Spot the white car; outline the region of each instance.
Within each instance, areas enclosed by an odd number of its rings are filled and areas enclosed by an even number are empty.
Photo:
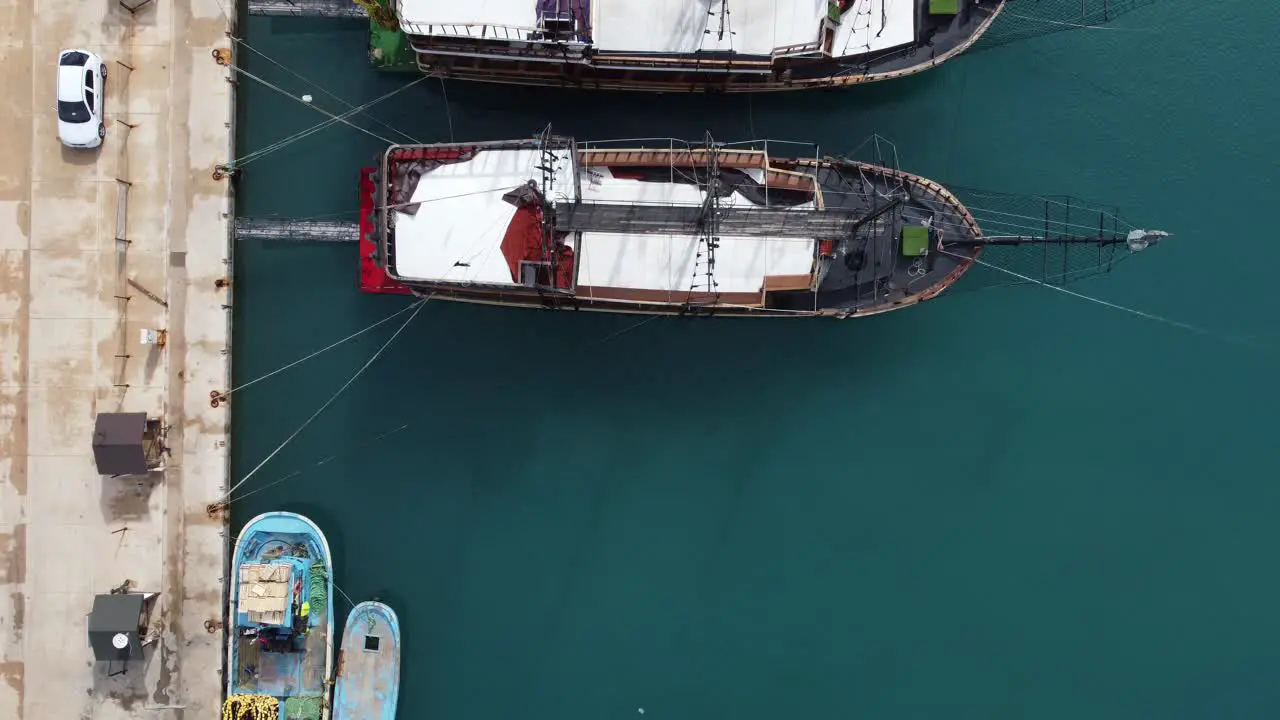
[[[107,70],[105,63],[97,54],[84,50],[69,49],[60,52],[58,58],[57,95],[58,137],[65,146],[77,148],[97,148],[102,144],[106,131],[103,113],[103,100]]]

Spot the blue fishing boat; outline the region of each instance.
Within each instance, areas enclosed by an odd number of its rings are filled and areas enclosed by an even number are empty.
[[[366,601],[356,605],[349,614],[343,634],[334,689],[333,712],[334,720],[394,720],[398,698],[401,648],[400,629],[397,616],[391,608],[379,602]]]
[[[228,613],[230,624],[227,635],[227,697],[223,716],[242,720],[327,720],[330,715],[328,692],[333,660],[332,560],[326,538],[312,521],[296,513],[272,512],[253,517],[240,533],[233,554]]]

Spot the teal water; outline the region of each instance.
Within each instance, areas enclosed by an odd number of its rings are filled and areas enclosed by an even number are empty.
[[[722,141],[762,136],[812,140],[835,152],[878,132],[896,142],[903,167],[944,182],[1015,192],[1067,193],[1119,203],[1133,221],[1173,231],[1174,239],[1072,289],[1196,325],[1198,334],[1033,286],[953,294],[908,311],[838,323],[630,319],[432,304],[349,391],[242,486],[234,523],[271,508],[303,511],[324,526],[336,553],[336,581],[355,602],[377,595],[399,612],[407,643],[399,718],[506,719],[690,718],[1139,718],[1271,717],[1280,711],[1280,581],[1274,557],[1280,543],[1276,308],[1267,269],[1280,258],[1269,227],[1280,149],[1273,41],[1280,4],[1163,0],[1102,30],[1059,33],[973,54],[919,77],[844,91],[756,97],[593,95],[447,84],[449,114],[458,140],[527,136],[547,123],[586,138],[715,134]],[[242,244],[237,248],[235,370],[240,382],[263,375],[405,306],[406,299],[359,294],[354,246]],[[239,214],[354,217],[356,176],[383,143],[339,126],[249,164],[239,186]],[[233,397],[235,478],[243,478],[312,414],[391,335],[395,322]],[[366,33],[360,23],[250,18],[241,29],[248,42],[351,102],[367,102],[407,81],[365,70]],[[297,102],[241,79],[239,143],[248,152],[323,119]],[[424,142],[450,138],[440,85],[432,79],[379,105],[373,115]],[[251,70],[295,92],[319,92],[252,57]]]

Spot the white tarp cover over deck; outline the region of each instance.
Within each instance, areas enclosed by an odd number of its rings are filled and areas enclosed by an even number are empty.
[[[915,0],[855,0],[850,8],[843,14],[833,45],[832,54],[836,56],[853,56],[907,44],[915,41]]]
[[[394,270],[398,276],[420,280],[513,284],[512,273],[500,247],[517,208],[502,199],[504,193],[540,177],[541,152],[535,149],[479,150],[472,160],[441,165],[422,176],[411,198],[412,202],[421,203],[416,214],[396,213]],[[572,164],[568,151],[558,151],[556,188],[571,189]]]
[[[822,20],[828,13],[828,0],[726,0],[723,38],[721,35],[721,0],[591,0],[592,45],[604,52],[689,53],[700,51],[732,51],[744,54],[767,56],[780,48],[819,42]],[[399,0],[400,21],[426,32],[426,26],[435,25],[434,34],[454,35],[460,32],[448,26],[485,25],[533,29],[537,24],[537,0]],[[915,33],[915,0],[855,0],[838,25],[832,54],[839,56],[856,55],[913,42]]]
[[[818,41],[821,22],[827,11],[827,0],[727,0],[723,39],[719,36],[721,0],[592,0],[593,46],[605,52],[622,51],[654,53],[692,53],[698,51],[729,51],[757,55],[770,55],[775,48]]]
[[[402,23],[425,25],[457,25],[472,24],[532,28],[536,26],[536,0],[399,0],[399,13]],[[443,30],[443,34],[453,34]]]
[[[283,624],[285,613],[289,609],[291,584],[291,567],[287,564],[247,564],[240,567],[240,583],[237,609],[238,613],[247,613],[249,620],[265,624],[278,625]]]
[[[679,294],[688,293],[696,281],[699,290],[705,290],[705,267],[696,263],[701,239],[695,235],[635,234],[584,232],[577,249],[578,286],[658,290]],[[766,275],[807,275],[812,269],[816,239],[721,236],[716,253],[713,277],[719,292],[760,292]],[[651,182],[613,177],[605,168],[591,168],[584,175],[582,183],[583,200],[587,202],[660,204],[701,206],[705,194],[693,184]],[[735,192],[721,200],[720,207],[755,206]],[[811,203],[800,207],[811,209]]]

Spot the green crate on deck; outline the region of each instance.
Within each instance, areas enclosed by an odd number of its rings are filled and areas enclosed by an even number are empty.
[[[902,231],[901,242],[903,255],[907,257],[917,257],[926,255],[928,251],[929,239],[929,228],[922,226],[905,226]]]

